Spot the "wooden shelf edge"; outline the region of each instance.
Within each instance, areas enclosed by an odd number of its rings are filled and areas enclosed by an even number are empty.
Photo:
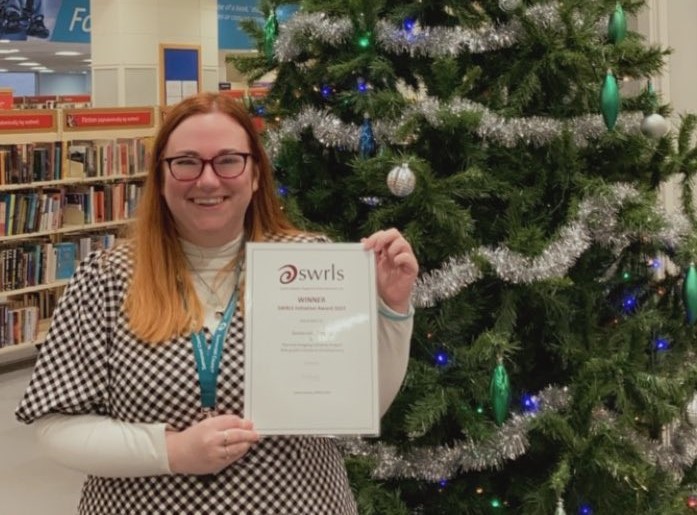
[[[11,297],[48,290],[55,289],[68,285],[69,279],[65,279],[46,284],[42,284],[28,287],[20,289],[0,291],[0,300],[4,298]]]
[[[116,220],[91,224],[77,225],[67,225],[54,230],[49,230],[31,233],[24,233],[6,236],[0,236],[0,244],[16,241],[36,239],[42,237],[50,236],[56,234],[63,234],[96,231],[106,228],[116,227],[129,224],[135,220],[135,218],[125,218],[127,219]]]
[[[37,345],[41,343],[39,340],[29,343],[23,343],[0,348],[0,366],[13,364],[14,363],[27,360],[36,357],[37,353]]]
[[[64,186],[71,186],[85,184],[116,182],[128,182],[128,180],[138,180],[147,178],[147,172],[138,172],[138,173],[126,175],[110,175],[94,177],[70,178],[48,181],[39,181],[27,183],[11,184],[4,184],[0,185],[0,192],[8,192],[20,190],[50,188]]]

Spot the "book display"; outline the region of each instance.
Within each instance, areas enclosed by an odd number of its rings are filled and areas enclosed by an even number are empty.
[[[75,271],[77,264],[92,251],[113,246],[121,232],[133,217],[145,177],[154,131],[155,109],[143,108],[28,110],[0,111],[0,365],[31,356],[45,336],[53,310],[62,291]]]

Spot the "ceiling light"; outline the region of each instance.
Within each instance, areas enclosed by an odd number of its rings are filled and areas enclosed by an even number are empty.
[[[54,73],[54,70],[48,69],[43,69],[45,70],[40,70],[37,72],[42,73]]]
[[[48,68],[45,66],[35,66],[30,69],[35,70],[44,70]]]
[[[92,61],[92,59],[83,59],[82,62],[89,63],[93,62]]]
[[[17,49],[0,49],[0,54],[7,54],[16,53],[20,51]]]
[[[17,56],[12,56],[10,57],[6,57],[5,60],[12,61],[25,61],[29,58]]]
[[[6,39],[0,39],[0,43],[8,43],[12,40]]]
[[[80,52],[72,51],[59,51],[54,53],[56,54],[54,55],[61,56],[74,56],[81,55],[81,53]]]
[[[40,66],[40,63],[35,62],[31,62],[27,61],[28,62],[23,62],[17,64],[20,66]]]
[[[0,72],[8,72],[8,69],[0,68]]]

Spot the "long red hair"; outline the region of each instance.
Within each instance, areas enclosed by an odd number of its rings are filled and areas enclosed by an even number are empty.
[[[162,165],[163,152],[173,131],[185,120],[193,115],[220,112],[228,115],[244,129],[248,136],[258,184],[244,218],[244,236],[247,241],[263,241],[267,233],[281,234],[298,232],[283,213],[277,197],[271,164],[249,114],[241,103],[218,93],[208,92],[185,99],[169,111],[155,138],[148,172],[131,235],[132,246],[133,272],[124,303],[124,310],[133,333],[143,340],[156,343],[200,329],[203,321],[203,311],[187,268],[187,263],[179,239],[176,225],[162,194],[165,170]]]

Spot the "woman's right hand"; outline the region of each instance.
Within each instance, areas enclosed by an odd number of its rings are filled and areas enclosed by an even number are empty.
[[[217,473],[244,456],[255,442],[259,441],[259,435],[253,428],[252,422],[233,415],[219,415],[202,420],[181,432],[167,431],[166,436],[166,445],[171,473],[203,475]]]

